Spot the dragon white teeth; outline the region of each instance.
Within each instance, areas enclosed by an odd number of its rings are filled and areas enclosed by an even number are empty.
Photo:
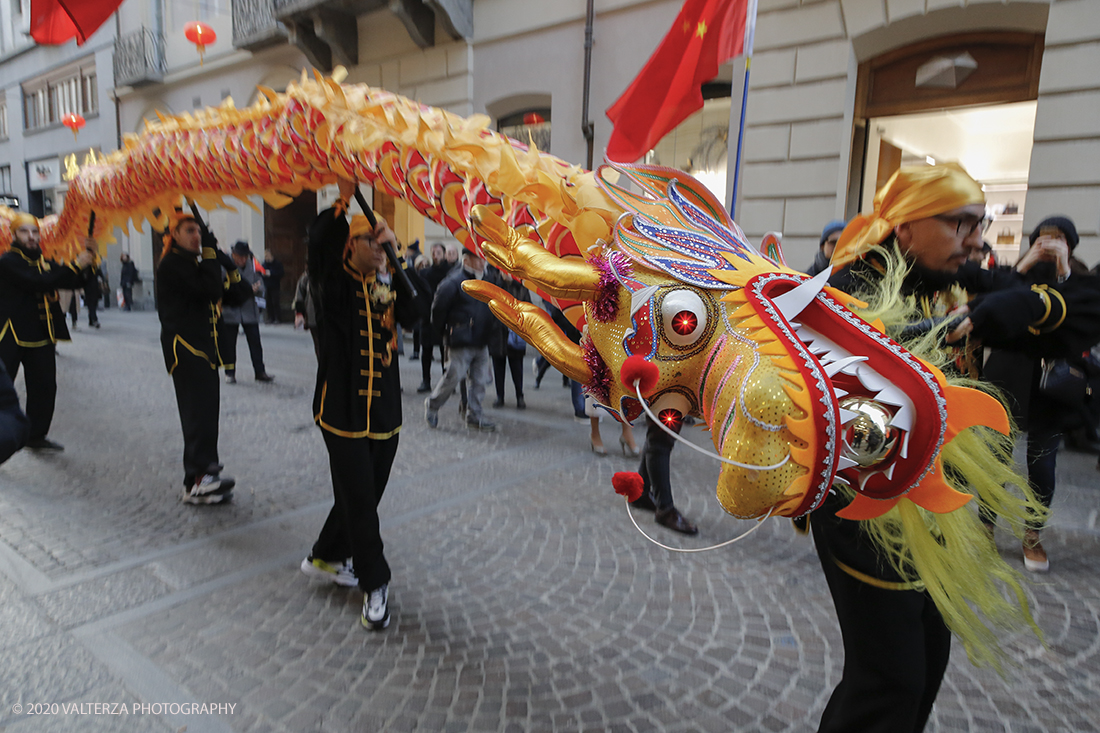
[[[841,424],[845,424],[860,414],[854,411],[843,409],[845,408],[840,408],[839,411],[840,420]]]
[[[859,466],[856,462],[842,455],[838,458],[837,470],[843,470],[849,468]]]
[[[879,392],[890,386],[890,383],[868,367],[860,367],[856,369],[855,375],[866,388],[873,392]]]
[[[901,391],[892,385],[888,385],[880,391],[875,400],[898,407],[905,405],[911,404],[909,398],[904,395]]]
[[[904,459],[908,457],[908,451],[909,441],[911,433],[908,430],[903,433],[902,439],[902,443],[899,452],[899,456]]]
[[[816,276],[803,282],[793,289],[773,299],[773,303],[789,323],[816,298],[826,284],[832,268],[827,268]]]
[[[903,404],[899,408],[897,412],[891,419],[889,423],[892,426],[905,431],[911,431],[913,423],[914,411],[911,406],[907,404]]]
[[[860,356],[851,356],[831,363],[827,365],[822,366],[827,375],[831,378],[841,371],[849,373],[845,368],[859,362],[866,361],[868,357]]]
[[[895,467],[897,463],[891,463],[888,468],[884,472],[888,480],[892,480]]]

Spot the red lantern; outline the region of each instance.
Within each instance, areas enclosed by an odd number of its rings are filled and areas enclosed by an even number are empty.
[[[540,114],[535,112],[528,112],[523,115],[523,123],[526,125],[533,125],[542,123],[546,121],[544,117]]]
[[[195,44],[200,55],[200,66],[202,63],[205,46],[213,44],[216,40],[216,32],[208,25],[199,21],[193,21],[185,24],[185,38]]]
[[[76,139],[79,130],[85,126],[86,122],[85,118],[83,116],[73,113],[64,116],[61,123],[72,130],[74,135],[74,139]]]

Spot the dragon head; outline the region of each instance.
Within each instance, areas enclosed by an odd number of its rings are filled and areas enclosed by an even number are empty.
[[[616,165],[599,169],[599,185],[623,210],[610,239],[594,246],[586,260],[558,258],[480,206],[471,213],[486,255],[496,265],[558,297],[582,301],[586,336],[579,347],[568,343],[543,313],[482,282],[467,283],[468,289],[568,375],[584,383],[593,400],[620,419],[632,422],[647,410],[673,429],[688,414],[705,422],[722,466],[716,493],[725,510],[736,517],[801,516],[817,507],[835,481],[847,482],[858,494],[846,511],[854,519],[884,514],[902,494],[932,511],[951,511],[970,499],[944,483],[939,455],[941,446],[966,425],[949,424],[948,416],[981,414],[992,427],[1008,432],[1003,407],[980,393],[948,386],[938,369],[916,358],[854,312],[862,303],[824,284],[829,272],[812,279],[785,266],[775,242],[768,257],[755,249],[708,189],[685,173],[660,167]],[[644,359],[644,379],[636,366]],[[635,193],[621,184],[632,181]]]

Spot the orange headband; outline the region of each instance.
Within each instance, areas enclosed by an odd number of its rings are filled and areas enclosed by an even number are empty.
[[[907,222],[927,218],[968,205],[985,203],[985,197],[980,185],[958,164],[953,162],[934,166],[905,167],[898,170],[875,196],[873,211],[856,216],[843,231],[832,257],[831,264],[835,267],[841,267],[860,257],[873,247],[883,242],[897,225]]]

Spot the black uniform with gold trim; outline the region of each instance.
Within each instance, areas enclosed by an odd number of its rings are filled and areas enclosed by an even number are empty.
[[[348,221],[333,208],[319,215],[310,231],[309,270],[313,296],[315,300],[321,351],[313,405],[315,421],[323,430],[343,437],[382,440],[398,434],[402,423],[400,378],[397,359],[397,323],[409,330],[420,318],[422,305],[401,296],[397,288],[377,281],[373,275],[365,278],[344,256],[344,244],[348,237]],[[417,277],[413,270],[405,270],[411,279]],[[427,289],[417,286],[421,294]]]
[[[390,582],[390,569],[384,557],[377,512],[396,452],[402,422],[400,374],[398,369],[396,323],[410,330],[427,311],[426,288],[412,270],[405,270],[420,293],[416,300],[399,287],[382,284],[373,274],[365,276],[345,258],[345,246],[349,238],[349,225],[341,207],[323,211],[310,228],[308,264],[312,296],[315,304],[320,352],[313,408],[315,418],[328,448],[335,503],[312,550],[311,558],[337,565],[352,557],[359,585],[366,593]]]
[[[162,258],[156,272],[156,285],[161,332],[161,341],[166,367],[173,380],[184,438],[184,486],[190,488],[201,475],[219,473],[218,445],[220,385],[217,369],[220,364],[217,345],[218,304],[224,292],[222,266],[215,247],[204,244],[200,258],[173,243]]]
[[[56,396],[55,344],[59,341],[69,341],[70,337],[58,300],[57,288],[78,289],[83,287],[86,273],[73,264],[63,264],[47,259],[37,252],[33,257],[13,242],[11,249],[0,257],[0,357],[13,380],[22,363],[27,392],[26,414],[30,422],[29,440],[33,441],[45,438],[52,422]]]

